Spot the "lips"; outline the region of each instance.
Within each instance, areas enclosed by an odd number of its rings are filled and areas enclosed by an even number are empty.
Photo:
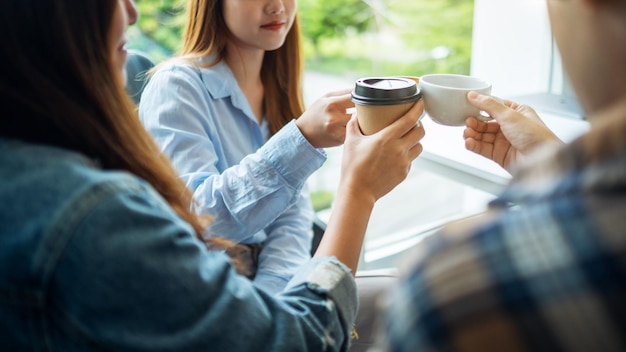
[[[281,29],[285,24],[285,22],[276,21],[272,21],[272,22],[262,25],[261,24],[261,28],[265,29],[270,30],[276,31]]]

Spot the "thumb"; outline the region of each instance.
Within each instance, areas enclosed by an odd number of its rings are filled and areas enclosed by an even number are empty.
[[[352,115],[346,126],[346,137],[350,136],[361,135],[362,135],[362,133],[358,124],[358,120],[356,116],[356,114],[352,114]]]
[[[345,92],[341,91],[342,94],[332,95],[328,95],[327,97],[329,98],[330,102],[336,104],[339,109],[341,109],[345,110],[349,108],[351,108],[355,106],[354,102],[352,102],[351,97],[350,91]]]
[[[351,93],[353,89],[352,87],[348,88],[345,88],[338,90],[328,92],[323,96],[329,97],[336,96],[340,96]]]
[[[490,116],[496,120],[505,115],[505,113],[509,108],[505,105],[504,105],[502,101],[492,96],[480,94],[474,91],[470,91],[467,95],[467,98],[470,103],[477,108],[488,113]]]

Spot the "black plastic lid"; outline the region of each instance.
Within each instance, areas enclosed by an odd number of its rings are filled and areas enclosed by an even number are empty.
[[[421,92],[414,80],[397,77],[369,77],[357,80],[355,84],[355,88],[352,94],[352,101],[358,104],[365,105],[393,105],[414,102],[421,98]]]

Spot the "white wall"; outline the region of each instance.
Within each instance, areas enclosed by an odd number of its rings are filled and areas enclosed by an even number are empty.
[[[523,95],[548,92],[550,87],[550,68],[552,61],[552,39],[546,7],[545,0],[475,0],[474,24],[472,53],[471,74],[487,80],[493,84],[493,94],[504,97],[512,97]]]

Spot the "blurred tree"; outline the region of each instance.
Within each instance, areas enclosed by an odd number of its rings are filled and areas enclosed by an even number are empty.
[[[362,33],[369,29],[372,24],[373,18],[373,9],[364,0],[300,0],[298,3],[298,12],[300,17],[303,36],[312,43],[314,50],[314,55],[318,56],[320,39],[325,38],[340,38],[345,36],[346,32],[350,30],[358,33]]]
[[[474,0],[418,0],[416,1],[391,1],[390,9],[402,19],[400,25],[396,26],[398,33],[407,48],[418,48],[425,53],[424,59],[420,64],[420,72],[416,72],[417,75],[433,72],[469,73],[471,57]]]
[[[307,64],[309,68],[334,72],[351,72],[355,75],[374,74],[402,74],[419,75],[429,72],[469,73],[470,66],[474,0],[298,0],[298,8],[304,40],[312,50],[307,50]],[[137,27],[141,33],[143,41],[150,40],[164,48],[171,54],[180,48],[184,15],[184,5],[189,0],[136,0],[140,15]],[[389,48],[389,41],[393,41],[393,47]]]
[[[146,36],[159,44],[170,52],[176,52],[180,48],[184,19],[184,0],[136,0],[136,4],[140,15],[137,25],[142,33]]]

